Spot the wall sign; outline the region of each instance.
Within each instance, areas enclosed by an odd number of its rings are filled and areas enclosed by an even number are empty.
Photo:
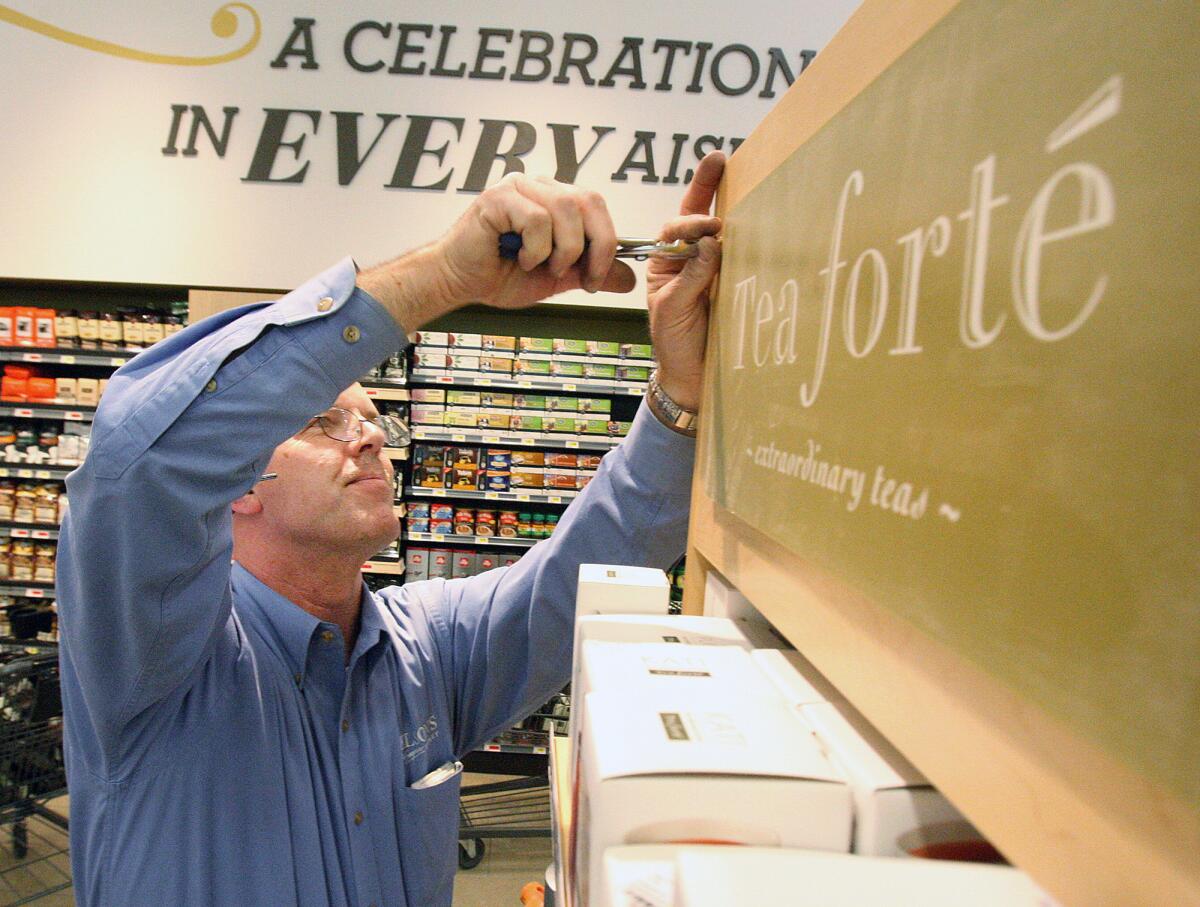
[[[0,5],[0,72],[7,137],[0,147],[5,199],[0,225],[13,242],[0,243],[0,276],[287,288],[347,253],[370,263],[427,240],[451,222],[475,194],[513,169],[545,174],[604,192],[623,234],[652,233],[674,211],[694,163],[709,149],[734,150],[858,4],[856,0],[763,3],[730,18],[727,5],[703,1],[679,8],[626,2],[591,5],[533,2],[498,10],[485,5],[364,3],[310,7],[283,0],[155,6],[122,2],[84,5],[52,0]],[[613,303],[641,305],[637,293]]]
[[[1200,283],[1194,263],[1200,231],[1200,122],[1194,114],[1195,73],[1183,70],[1199,25],[1195,6],[1179,4],[1125,6],[1091,0],[1065,5],[965,0],[728,213],[716,335],[719,344],[706,491],[718,504],[859,592],[923,628],[1200,809],[1200,407]]]

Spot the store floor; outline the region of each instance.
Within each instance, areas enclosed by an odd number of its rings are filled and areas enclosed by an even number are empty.
[[[70,884],[66,835],[51,824],[35,816],[26,823],[27,854],[20,861],[13,854],[12,826],[0,826],[0,907],[15,904],[29,904],[35,907],[73,907],[74,902]],[[527,882],[541,882],[552,856],[549,838],[491,838],[485,840],[485,855],[476,868],[457,872],[453,907],[500,907],[520,904],[519,893]],[[48,804],[56,811],[65,814],[67,808],[66,797]]]

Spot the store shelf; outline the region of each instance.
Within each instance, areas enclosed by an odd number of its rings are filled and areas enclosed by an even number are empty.
[[[413,440],[447,441],[453,443],[474,443],[507,446],[593,450],[609,450],[619,445],[624,438],[616,437],[527,432],[499,432],[487,429],[455,428],[431,428],[427,426],[413,426]]]
[[[381,450],[384,456],[392,460],[397,460],[404,461],[408,459],[409,455],[408,448],[403,448],[385,447]]]
[[[430,498],[441,498],[526,503],[567,504],[580,493],[575,490],[506,492],[490,491],[465,491],[459,490],[416,487],[409,486],[404,489],[405,497]]]
[[[21,404],[7,403],[0,405],[0,417],[19,418],[57,419],[69,421],[91,422],[96,409],[92,407],[81,407],[46,403],[26,406]]]
[[[0,347],[0,362],[16,362],[103,366],[108,367],[117,367],[123,365],[141,350],[117,351],[87,351],[68,348],[48,349],[50,348]]]
[[[8,522],[10,523],[0,523],[0,537],[21,538],[30,538],[36,540],[57,540],[59,536],[57,525]]]
[[[645,396],[646,383],[598,379],[561,378],[550,376],[517,379],[498,375],[494,377],[468,371],[432,371],[414,368],[409,383],[476,387],[518,391],[534,390],[563,391],[585,393],[620,394],[634,396]]]
[[[378,383],[360,382],[367,396],[374,399],[406,402],[410,397],[407,387]]]
[[[367,573],[398,575],[403,575],[405,571],[405,566],[403,561],[368,561],[362,565],[362,572]]]
[[[39,599],[54,599],[54,583],[39,583],[22,580],[17,581],[7,580],[0,582],[0,594],[7,594]]]
[[[78,464],[53,466],[23,466],[16,464],[0,466],[0,479],[9,478],[44,480],[63,480],[70,473],[76,469]]]
[[[420,532],[405,532],[404,537],[405,541],[417,542],[478,545],[490,547],[514,547],[529,548],[536,544],[541,539],[519,538],[503,538],[495,536],[482,536],[432,533]]]

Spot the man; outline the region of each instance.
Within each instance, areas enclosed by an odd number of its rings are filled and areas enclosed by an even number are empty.
[[[458,777],[430,786],[429,777],[547,699],[569,677],[574,588],[578,563],[611,561],[667,567],[683,551],[693,442],[643,407],[627,440],[605,458],[596,478],[564,515],[553,537],[535,547],[515,566],[462,580],[436,580],[370,593],[361,582],[360,564],[396,535],[390,464],[380,454],[385,438],[373,404],[353,379],[405,343],[404,334],[469,301],[516,309],[572,287],[628,291],[634,282],[627,265],[613,260],[616,233],[598,195],[517,175],[486,191],[441,240],[361,274],[346,260],[273,305],[249,306],[204,320],[144,353],[114,375],[98,412],[88,461],[67,480],[71,506],[59,547],[59,603],[75,893],[80,905],[450,905],[456,848]],[[718,221],[707,214],[724,162],[716,155],[701,163],[678,218],[664,227],[663,237],[700,240],[697,259],[649,265],[649,307],[662,391],[685,411],[698,407],[710,282],[719,262]],[[523,238],[517,262],[498,257],[498,237],[513,230]]]

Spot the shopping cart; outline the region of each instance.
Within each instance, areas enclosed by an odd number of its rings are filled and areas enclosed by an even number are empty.
[[[485,853],[484,838],[551,837],[548,765],[548,751],[551,735],[566,733],[570,699],[561,693],[519,725],[503,733],[484,749],[463,760],[469,771],[519,776],[502,781],[463,786],[460,792],[459,865],[460,869],[472,869],[480,863]],[[492,765],[487,764],[486,757],[491,757]]]
[[[64,792],[66,784],[62,744],[62,714],[57,645],[42,643],[0,643],[0,905],[19,905],[71,886],[66,819],[46,806],[46,801]]]

